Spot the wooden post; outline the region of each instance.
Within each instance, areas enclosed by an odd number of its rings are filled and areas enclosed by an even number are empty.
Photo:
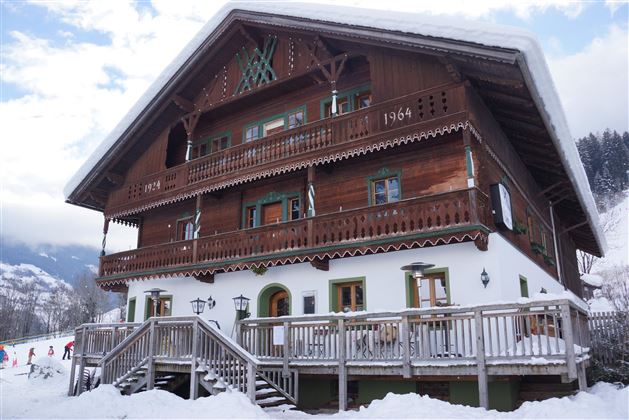
[[[107,235],[110,221],[109,219],[105,218],[103,228],[103,234],[102,245],[101,256],[105,256],[105,252],[106,242]]]
[[[285,378],[289,377],[290,374],[289,369],[289,356],[290,348],[289,341],[290,337],[289,330],[289,323],[284,321],[283,326],[283,363],[282,376]]]
[[[308,210],[307,217],[313,217],[316,215],[315,206],[315,166],[309,166],[307,173],[307,192]]]
[[[82,379],[84,374],[85,366],[85,360],[84,356],[85,352],[85,347],[87,340],[87,328],[83,327],[82,337],[81,342],[81,351],[79,359],[79,371],[77,385],[77,391],[75,395],[80,395],[83,390],[82,383]]]
[[[344,319],[338,319],[338,343],[339,347],[338,352],[338,373],[339,405],[339,411],[345,411],[347,408],[347,375],[345,362],[346,356],[346,340],[344,323]]]
[[[251,402],[255,404],[256,400],[256,368],[251,362],[247,362],[247,395]]]
[[[475,319],[476,339],[476,350],[477,372],[478,379],[479,401],[479,406],[487,409],[489,408],[488,391],[488,382],[485,358],[485,354],[484,337],[482,315],[481,311],[475,311],[474,315]]]
[[[194,227],[192,257],[193,263],[196,263],[198,260],[197,252],[198,248],[198,238],[200,237],[201,221],[202,194],[198,194],[196,198],[196,202],[194,222]]]
[[[404,378],[411,378],[410,349],[410,340],[409,327],[408,316],[404,315],[402,318],[400,335],[402,339],[403,357],[403,368],[402,373]]]
[[[190,394],[189,399],[194,400],[198,399],[198,375],[196,371],[197,367],[198,347],[198,336],[199,326],[198,319],[194,319],[192,327],[193,328],[192,335],[192,350],[191,359],[190,382]]]
[[[152,390],[154,387],[155,372],[154,359],[156,341],[155,326],[156,322],[154,318],[150,320],[149,339],[149,350],[148,359],[147,382],[147,390]]]
[[[578,379],[575,353],[574,348],[574,339],[573,330],[570,307],[569,304],[562,304],[561,310],[563,335],[566,349],[566,362],[568,377],[571,380]]]
[[[71,359],[71,363],[70,382],[68,392],[68,396],[72,396],[74,393],[75,376],[76,364],[76,359],[77,357],[76,352],[72,355]],[[84,340],[84,336],[81,336],[82,338],[79,344],[81,344],[80,345],[76,347],[80,349],[80,355],[82,352],[82,348]],[[76,334],[76,329],[75,331],[75,336]],[[76,336],[75,339],[76,341]]]
[[[117,327],[114,326],[112,329],[112,332],[110,346],[110,352],[113,350],[116,345],[115,344],[115,339],[116,335]]]
[[[578,377],[578,381],[579,391],[587,391],[587,383],[586,372],[585,363],[581,362],[578,367],[577,371]]]

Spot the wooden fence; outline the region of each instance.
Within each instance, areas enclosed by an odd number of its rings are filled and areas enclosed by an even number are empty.
[[[629,312],[594,312],[589,315],[588,321],[591,340],[591,356],[602,365],[610,367],[617,366],[620,362],[619,357],[629,352]]]

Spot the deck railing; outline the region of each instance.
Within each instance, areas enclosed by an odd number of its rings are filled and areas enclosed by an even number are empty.
[[[525,362],[537,359],[537,363],[565,363],[576,379],[576,359],[588,355],[589,337],[587,325],[587,312],[569,300],[553,300],[520,304],[483,305],[474,307],[445,307],[421,309],[410,309],[398,312],[376,313],[358,313],[251,319],[240,321],[239,341],[244,348],[262,361],[289,363],[300,362],[352,364],[371,363],[396,363],[409,373],[412,366],[448,363],[498,364],[513,362]]]
[[[228,264],[238,259],[254,257],[269,257],[278,252],[295,252],[306,253],[322,247],[355,247],[363,245],[368,241],[389,238],[393,241],[410,237],[437,235],[441,231],[475,225],[486,225],[487,200],[485,194],[473,188],[409,199],[387,204],[321,215],[315,217],[203,237],[196,240],[180,241],[103,256],[100,260],[99,277],[132,276],[160,269],[175,269],[197,264]]]
[[[400,136],[405,129],[410,136],[409,129],[426,125],[426,132],[465,121],[465,87],[461,84],[448,84],[413,93],[377,104],[339,117],[324,119],[259,139],[222,150],[124,185],[110,195],[106,214],[116,214],[139,205],[159,201],[167,197],[195,190],[200,182],[219,185],[237,178],[245,179],[256,171],[290,167],[310,156],[325,155],[330,151],[341,152],[349,144],[353,149],[362,140],[376,135],[388,133]]]

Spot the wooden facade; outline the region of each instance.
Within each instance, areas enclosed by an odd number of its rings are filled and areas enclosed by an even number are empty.
[[[103,211],[105,219],[138,226],[138,249],[102,257],[98,281],[106,288],[121,288],[129,279],[168,275],[211,276],[219,272],[304,261],[323,261],[344,256],[473,240],[481,250],[486,248],[489,233],[497,231],[551,275],[559,279],[576,294],[581,295],[575,252],[577,247],[600,254],[584,210],[550,140],[542,114],[527,87],[526,73],[513,58],[513,51],[470,47],[465,53],[425,47],[423,37],[398,38],[376,31],[355,39],[336,24],[320,24],[316,32],[303,22],[256,16],[247,11],[233,11],[183,69],[143,114],[135,130],[125,134],[70,196],[68,201]],[[495,226],[489,204],[490,185],[500,183],[511,193],[514,230]],[[385,203],[375,203],[374,181],[390,178],[395,190]],[[338,113],[331,116],[334,96]],[[309,188],[317,193],[312,201]]]

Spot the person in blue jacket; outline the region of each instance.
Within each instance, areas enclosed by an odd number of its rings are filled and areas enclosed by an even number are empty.
[[[4,368],[4,360],[6,353],[6,352],[3,345],[0,345],[0,368]]]

